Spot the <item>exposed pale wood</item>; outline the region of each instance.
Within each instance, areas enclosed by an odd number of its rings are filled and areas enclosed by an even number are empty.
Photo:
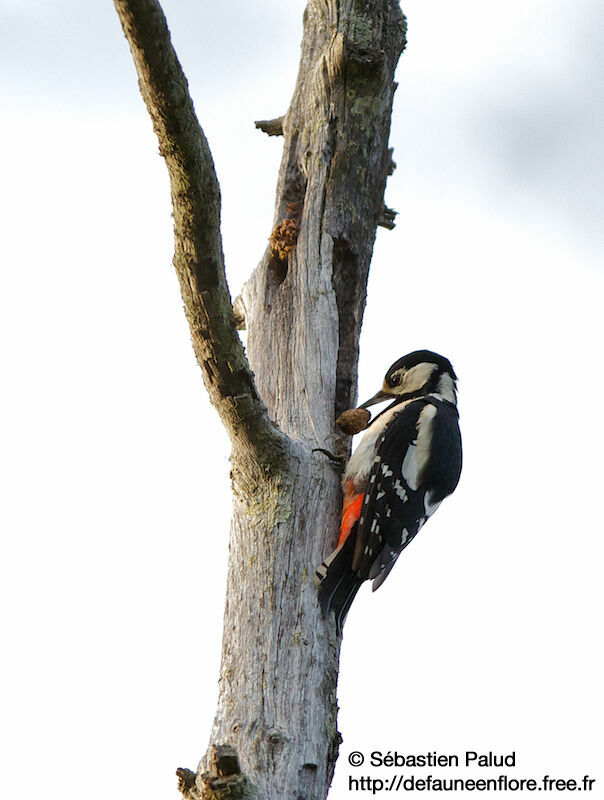
[[[234,501],[218,705],[209,747],[192,783],[190,771],[178,772],[183,795],[192,800],[248,795],[263,800],[322,800],[329,789],[339,745],[336,693],[340,644],[333,619],[322,619],[312,578],[314,569],[334,544],[340,511],[340,471],[325,452],[348,453],[348,439],[335,428],[335,417],[355,403],[358,344],[375,230],[382,214],[385,182],[393,164],[388,142],[396,63],[404,44],[405,22],[396,0],[310,0],[305,13],[301,63],[292,103],[283,120],[284,149],[272,226],[267,220],[267,237],[287,219],[300,226],[293,249],[277,260],[268,249],[236,304],[238,325],[248,327],[248,353],[259,393],[278,429],[268,421],[238,343],[235,320],[225,282],[219,235],[219,194],[207,145],[198,124],[156,0],[114,0],[132,50],[143,92],[170,172],[175,220],[176,253],[175,258],[196,351],[209,391],[233,438],[232,475]],[[215,753],[232,753],[241,772],[222,775]],[[209,566],[200,565],[199,581]]]
[[[388,146],[395,66],[404,44],[405,22],[397,2],[390,0],[310,0],[305,12],[305,29],[297,84],[291,105],[284,119],[284,150],[278,185],[274,226],[287,217],[286,206],[293,201],[301,205],[299,239],[285,276],[275,278],[269,251],[243,291],[248,321],[248,352],[263,399],[284,431],[298,438],[335,446],[333,418],[355,403],[359,334],[365,301],[367,277],[377,223],[382,216],[385,180],[392,167],[392,156]]]

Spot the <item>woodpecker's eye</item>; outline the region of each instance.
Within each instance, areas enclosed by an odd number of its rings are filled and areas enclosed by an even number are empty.
[[[404,376],[404,370],[397,370],[388,377],[387,383],[391,386],[397,386],[401,384]]]

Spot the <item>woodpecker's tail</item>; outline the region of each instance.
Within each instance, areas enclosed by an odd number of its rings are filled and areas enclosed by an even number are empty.
[[[317,569],[315,575],[315,584],[318,588],[319,600],[323,612],[326,616],[331,610],[335,613],[337,633],[341,634],[345,618],[359,588],[363,581],[352,569],[352,559],[354,551],[354,536],[349,536],[346,541],[330,554]]]

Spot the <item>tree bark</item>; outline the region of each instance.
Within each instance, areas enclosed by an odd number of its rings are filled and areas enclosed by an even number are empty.
[[[396,2],[310,2],[307,6],[299,76],[291,105],[283,120],[284,150],[278,185],[274,227],[291,218],[300,226],[297,241],[286,262],[277,262],[270,248],[242,293],[248,332],[248,354],[260,393],[273,419],[298,444],[287,481],[276,487],[261,485],[252,496],[236,457],[233,462],[235,498],[224,631],[219,704],[212,734],[212,743],[230,742],[240,755],[243,770],[263,798],[325,798],[332,777],[338,750],[336,687],[340,644],[332,620],[322,620],[312,579],[315,567],[334,544],[340,508],[339,473],[315,447],[347,454],[349,441],[337,435],[333,420],[356,401],[358,344],[375,231],[382,214],[384,187],[392,163],[388,145],[396,63],[404,44],[404,19]]]
[[[113,0],[130,47],[139,79],[139,87],[152,121],[169,174],[174,222],[175,249],[173,262],[177,273],[195,352],[207,390],[234,444],[252,450],[263,463],[273,465],[286,444],[270,419],[259,396],[237,331],[225,274],[220,228],[220,191],[207,141],[197,120],[185,77],[172,45],[165,17],[157,0]]]
[[[339,747],[336,693],[340,644],[333,619],[322,618],[312,578],[316,566],[335,543],[340,506],[339,471],[318,447],[346,456],[349,440],[336,432],[334,421],[340,412],[355,404],[359,337],[376,226],[383,218],[385,181],[393,166],[388,144],[396,63],[405,43],[405,21],[396,0],[310,0],[306,9],[300,67],[292,104],[282,120],[283,151],[270,246],[242,292],[237,311],[238,323],[248,329],[248,356],[256,383],[233,337],[237,337],[224,277],[216,208],[219,201],[206,141],[197,124],[184,81],[156,0],[114,0],[136,63],[143,96],[149,109],[170,171],[175,221],[175,260],[196,351],[213,401],[232,436],[233,509],[218,707],[209,746],[193,781],[191,771],[179,770],[181,792],[188,798],[244,797],[320,800],[327,795]],[[144,33],[151,18],[151,34]]]

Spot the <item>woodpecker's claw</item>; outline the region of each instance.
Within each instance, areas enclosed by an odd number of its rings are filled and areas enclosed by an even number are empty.
[[[346,456],[340,456],[336,455],[325,449],[321,448],[314,448],[311,452],[319,452],[325,455],[335,464],[341,467],[343,467],[346,461]]]

